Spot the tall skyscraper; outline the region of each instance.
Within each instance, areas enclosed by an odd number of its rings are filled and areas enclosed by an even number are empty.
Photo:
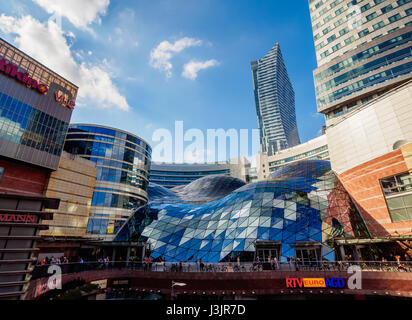
[[[276,44],[263,58],[256,61],[251,62],[258,124],[260,134],[261,152],[266,152],[270,156],[281,150],[300,144],[295,111],[295,94],[286,69],[279,44]]]
[[[314,73],[314,77],[318,111],[325,114],[327,127],[339,121],[342,115],[383,94],[392,88],[412,78],[412,0],[309,0],[310,11],[318,66]]]

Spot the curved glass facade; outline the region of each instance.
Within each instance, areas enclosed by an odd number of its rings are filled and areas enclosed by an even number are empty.
[[[107,127],[92,125],[74,124],[69,127],[64,148],[67,152],[81,156],[96,163],[97,173],[97,182],[93,196],[91,213],[87,229],[87,234],[96,234],[110,237],[115,234],[134,210],[147,202],[147,196],[148,178],[151,159],[151,147],[139,137],[123,131]]]
[[[154,259],[162,257],[169,261],[193,261],[197,258],[207,262],[216,262],[241,256],[242,260],[253,257],[256,244],[264,242],[276,246],[279,260],[285,262],[288,257],[298,257],[309,246],[315,247],[318,259],[335,260],[334,238],[345,238],[368,237],[367,231],[349,196],[333,172],[328,161],[314,160],[307,160],[288,165],[272,173],[267,180],[242,186],[232,177],[215,176],[202,178],[185,187],[185,193],[176,192],[151,184],[149,188],[150,202],[137,210],[116,236],[115,241],[147,241]],[[222,189],[218,198],[210,191],[216,188]]]

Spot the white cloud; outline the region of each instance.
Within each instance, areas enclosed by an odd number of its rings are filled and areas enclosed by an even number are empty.
[[[184,70],[183,68],[182,76],[189,79],[194,80],[196,79],[199,71],[202,70],[218,65],[218,61],[217,61],[213,59],[212,60],[202,61],[198,61],[192,60],[188,63],[184,65]]]
[[[155,48],[151,51],[150,58],[150,65],[155,68],[161,71],[165,72],[167,77],[170,78],[172,74],[172,70],[173,66],[170,61],[172,57],[186,48],[196,46],[201,46],[203,41],[191,38],[185,37],[178,40],[172,44],[167,41],[163,41]]]
[[[107,108],[113,106],[122,110],[129,110],[129,106],[124,96],[120,94],[118,90],[112,81],[110,74],[99,66],[90,66],[84,62],[78,63],[73,59],[73,54],[65,36],[66,35],[54,21],[48,21],[45,25],[29,15],[17,18],[0,14],[0,30],[8,34],[12,34],[16,35],[14,41],[21,50],[32,56],[65,78],[79,86],[78,98],[83,99],[91,99],[96,107]]]
[[[101,24],[101,16],[105,15],[108,7],[110,3],[110,0],[38,0],[32,0],[44,9],[51,14],[59,14],[65,17],[77,28],[86,30],[90,31],[88,25],[94,22]]]

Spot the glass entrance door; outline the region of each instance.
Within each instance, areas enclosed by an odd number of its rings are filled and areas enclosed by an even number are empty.
[[[279,262],[279,250],[276,248],[272,248],[270,249],[258,249],[257,252],[257,257],[258,257],[260,262],[270,262],[270,258],[271,259],[273,260],[276,256],[276,258]]]
[[[296,248],[295,254],[296,260],[300,262],[301,264],[308,265],[312,263],[321,261],[321,255],[320,248],[310,247],[306,247],[302,248]]]

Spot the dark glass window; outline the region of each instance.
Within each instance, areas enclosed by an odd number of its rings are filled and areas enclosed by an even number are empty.
[[[385,195],[390,195],[400,193],[407,191],[412,191],[412,178],[408,172],[382,179],[381,180],[382,189]]]

